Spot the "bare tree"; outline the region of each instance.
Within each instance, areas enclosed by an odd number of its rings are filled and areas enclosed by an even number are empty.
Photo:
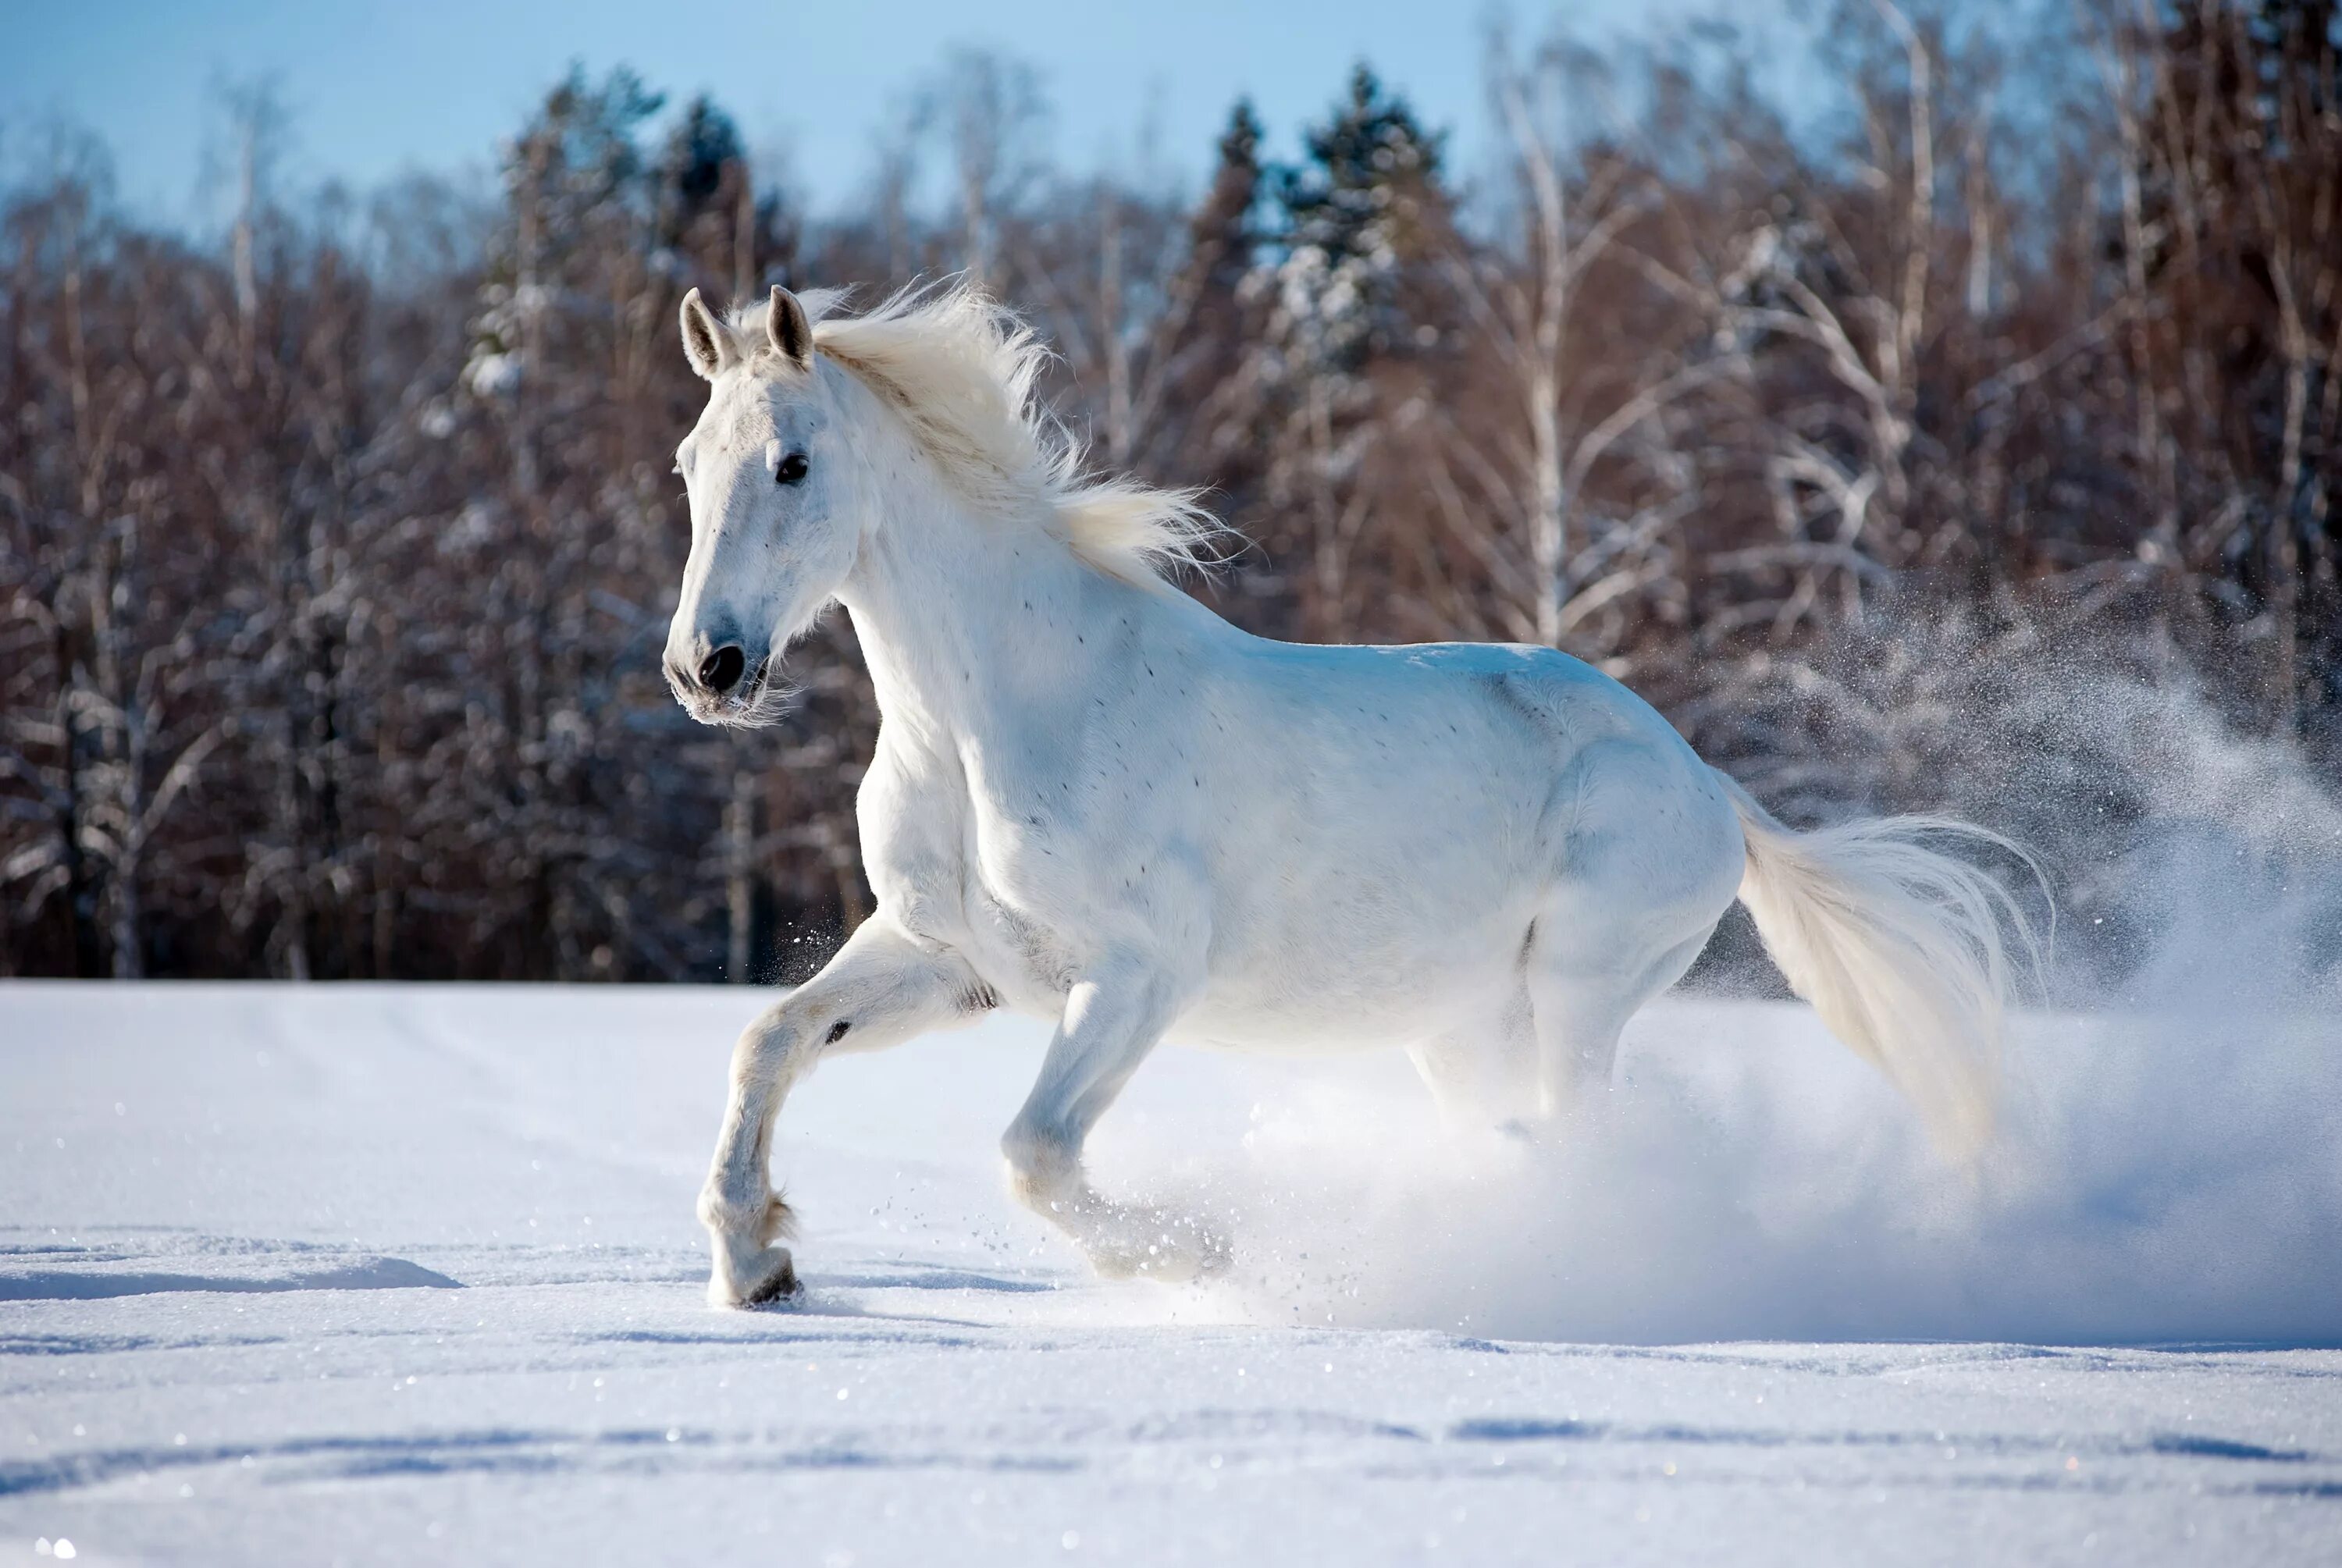
[[[2342,759],[2342,604],[2332,515],[2342,456],[2342,80],[2330,3],[2088,4],[2038,44],[1905,0],[1855,0],[1832,26],[1817,112],[1794,131],[1751,59],[1693,37],[1646,53],[1490,47],[1491,108],[1505,155],[1493,185],[1452,185],[1439,132],[1361,68],[1279,166],[1241,105],[1194,200],[1143,170],[1050,164],[1038,79],[1013,59],[956,53],[888,134],[861,199],[816,218],[749,155],[720,105],[665,103],[629,74],[565,77],[516,129],[485,195],[414,178],[363,205],[285,182],[285,116],[263,87],[221,95],[217,231],[191,238],[121,210],[92,146],[67,137],[0,205],[0,972],[746,980],[796,971],[865,914],[852,798],[877,721],[847,615],[822,626],[796,713],[753,736],[694,729],[665,693],[656,658],[688,534],[671,451],[703,395],[672,342],[681,291],[753,295],[772,281],[888,287],[964,266],[1022,308],[1057,353],[1046,393],[1102,462],[1199,486],[1249,543],[1200,592],[1259,632],[1351,641],[1480,636],[1560,644],[1624,675],[1793,811],[1937,804],[1974,734],[2008,737],[1977,810],[2055,769],[2099,766],[1994,671],[2065,645],[2212,700],[2332,762]]]

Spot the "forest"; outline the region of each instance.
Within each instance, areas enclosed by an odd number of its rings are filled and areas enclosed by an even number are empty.
[[[688,538],[672,455],[702,396],[676,339],[678,299],[852,285],[866,305],[904,283],[966,273],[1026,314],[1056,355],[1048,394],[1096,466],[1206,489],[1228,547],[1188,589],[1252,631],[1306,641],[1504,640],[1556,645],[1626,681],[1791,821],[1942,808],[2009,832],[2042,854],[2079,960],[2118,969],[2129,909],[2109,869],[2158,795],[2192,787],[2170,749],[2184,721],[2334,778],[2342,741],[2342,15],[2333,0],[2091,0],[2043,11],[1856,0],[1793,73],[1722,29],[1631,48],[1489,31],[1486,94],[1502,156],[1467,167],[1373,63],[1328,62],[1325,107],[1287,160],[1243,102],[1196,179],[1074,168],[1047,156],[1046,84],[1012,55],[951,49],[887,124],[855,203],[816,212],[715,102],[673,103],[626,70],[571,72],[496,150],[493,187],[418,175],[366,194],[281,181],[286,119],[265,86],[221,95],[232,199],[218,233],[181,233],[117,204],[95,137],[10,125],[0,217],[0,974],[648,981],[793,978],[867,912],[851,806],[877,714],[843,613],[796,655],[806,692],[783,724],[750,734],[695,727],[668,695],[658,660]]]

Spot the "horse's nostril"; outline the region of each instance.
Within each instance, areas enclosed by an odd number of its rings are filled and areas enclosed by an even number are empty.
[[[698,671],[700,684],[719,696],[737,684],[746,668],[745,652],[737,644],[728,644],[716,650],[702,662]]]

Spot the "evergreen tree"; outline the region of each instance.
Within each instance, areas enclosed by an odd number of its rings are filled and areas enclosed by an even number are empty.
[[[1266,172],[1260,159],[1261,125],[1249,99],[1239,99],[1231,111],[1228,125],[1218,142],[1218,160],[1209,188],[1196,210],[1190,227],[1192,265],[1199,269],[1201,292],[1206,299],[1233,300],[1254,265],[1263,235],[1259,212]]]
[[[588,82],[581,67],[573,67],[569,75],[549,94],[543,106],[508,152],[505,173],[508,195],[515,205],[540,214],[547,240],[587,238],[575,225],[604,219],[614,206],[639,212],[645,172],[639,137],[643,124],[664,105],[664,95],[648,89],[632,70],[616,68],[596,84]]]
[[[491,265],[479,291],[483,309],[474,324],[475,342],[465,381],[477,393],[507,394],[517,385],[530,357],[541,351],[546,313],[562,290],[591,281],[578,274],[634,248],[648,208],[639,128],[665,102],[632,72],[619,67],[595,85],[576,66],[552,92],[505,155],[505,220],[493,242]]]
[[[1383,510],[1408,506],[1403,473],[1416,469],[1406,441],[1393,441],[1386,414],[1414,398],[1408,377],[1388,375],[1419,343],[1435,340],[1431,263],[1445,244],[1450,209],[1439,182],[1439,138],[1425,131],[1409,106],[1361,64],[1326,122],[1306,133],[1303,163],[1276,172],[1274,183],[1284,224],[1281,243],[1246,286],[1268,304],[1263,351],[1256,357],[1262,430],[1267,431],[1266,489],[1279,520],[1260,542],[1269,557],[1308,562],[1306,574],[1250,584],[1254,592],[1278,602],[1277,618],[1307,637],[1329,637],[1353,616],[1360,594],[1370,591],[1360,567]]]
[[[693,99],[669,135],[658,165],[662,243],[677,244],[705,213],[728,208],[736,196],[731,182],[745,178],[746,156],[743,142],[733,119],[704,94]]]
[[[1280,290],[1283,324],[1296,348],[1321,365],[1352,371],[1372,353],[1388,351],[1408,340],[1396,312],[1414,269],[1431,254],[1448,226],[1449,204],[1440,184],[1441,137],[1425,131],[1404,98],[1387,93],[1375,74],[1362,63],[1354,69],[1348,95],[1326,123],[1306,134],[1305,163],[1278,172],[1279,196],[1286,220],[1286,255]]]
[[[1269,175],[1261,159],[1262,127],[1249,100],[1240,99],[1230,111],[1212,179],[1186,223],[1188,246],[1178,271],[1168,282],[1163,328],[1156,345],[1159,389],[1149,400],[1166,474],[1211,487],[1220,505],[1246,508],[1256,492],[1266,453],[1255,379],[1248,373],[1263,335],[1262,291],[1251,286],[1267,235],[1263,215]]]

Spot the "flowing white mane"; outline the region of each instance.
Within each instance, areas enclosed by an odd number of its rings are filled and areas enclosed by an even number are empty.
[[[1099,570],[1142,585],[1160,585],[1169,573],[1206,564],[1222,525],[1197,503],[1197,492],[1155,487],[1126,475],[1102,476],[1084,473],[1084,450],[1039,400],[1035,385],[1049,352],[1015,312],[964,279],[902,289],[870,312],[851,315],[830,315],[844,302],[844,291],[813,290],[799,296],[814,324],[814,346],[849,373],[902,417],[964,497],[987,514],[1039,518],[1050,534]],[[769,304],[761,302],[733,311],[729,324],[744,344],[762,344]]]

